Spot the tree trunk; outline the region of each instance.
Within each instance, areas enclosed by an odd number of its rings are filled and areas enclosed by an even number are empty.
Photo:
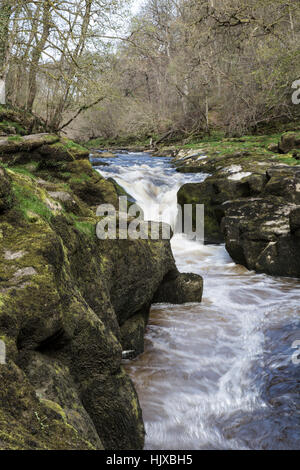
[[[50,14],[51,4],[49,0],[44,2],[43,11],[43,17],[42,22],[43,28],[41,37],[39,41],[37,42],[36,47],[32,55],[32,59],[29,72],[29,87],[28,94],[27,109],[31,112],[33,108],[34,101],[36,96],[37,88],[37,76],[38,66],[40,59],[48,38],[50,31],[51,16]]]
[[[8,47],[9,43],[8,39],[9,29],[9,23],[12,10],[12,1],[3,1],[0,7],[0,104],[6,104],[6,85],[7,67]]]

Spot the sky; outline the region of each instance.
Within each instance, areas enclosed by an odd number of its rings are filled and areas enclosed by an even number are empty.
[[[144,0],[132,0],[132,9],[131,9],[133,14],[136,14],[141,6]]]

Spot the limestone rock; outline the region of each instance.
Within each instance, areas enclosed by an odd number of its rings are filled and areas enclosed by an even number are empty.
[[[177,276],[173,278],[173,276],[167,276],[159,287],[155,295],[154,300],[155,302],[164,303],[168,303],[179,304],[191,302],[201,302],[202,298],[203,286],[203,281],[202,277],[196,274],[190,273],[183,273],[175,275]]]
[[[281,136],[281,140],[278,145],[279,152],[285,154],[289,152],[294,149],[300,149],[300,134],[292,132],[289,132],[285,133]]]
[[[290,229],[297,230],[297,215],[300,207],[290,203],[281,203],[273,198],[258,198],[246,200],[238,200],[225,204],[225,216],[222,221],[227,250],[236,262],[256,271],[274,275],[300,277],[300,238]]]
[[[30,163],[34,175],[30,173],[27,164],[16,169],[12,164],[9,170],[0,169],[0,199],[1,203],[0,226],[1,245],[0,254],[0,339],[6,343],[7,363],[1,366],[0,417],[0,448],[99,449],[142,449],[144,444],[144,429],[141,410],[134,386],[122,367],[122,351],[130,349],[137,355],[143,351],[145,330],[151,304],[162,282],[172,273],[178,280],[178,295],[174,302],[200,300],[200,279],[181,278],[175,266],[169,240],[97,240],[95,227],[99,219],[95,214],[95,207],[104,201],[117,206],[119,190],[114,183],[106,180],[92,168],[88,159],[65,159],[65,153],[39,154],[41,146],[34,154],[36,164]],[[59,165],[40,164],[51,160]],[[33,153],[27,152],[29,161]]]

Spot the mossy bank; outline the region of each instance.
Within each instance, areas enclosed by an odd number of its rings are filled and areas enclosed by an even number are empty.
[[[88,150],[55,135],[36,134],[24,136],[6,136],[0,142],[0,339],[6,350],[6,362],[0,364],[0,449],[142,449],[144,444],[144,426],[138,398],[133,385],[122,366],[122,351],[130,349],[135,356],[143,351],[143,339],[152,300],[160,301],[159,289],[167,282],[181,283],[181,296],[179,302],[202,299],[202,278],[193,279],[192,294],[188,275],[181,276],[176,268],[168,240],[98,240],[95,229],[99,218],[95,215],[97,206],[102,203],[118,204],[117,186],[92,169]]]
[[[236,262],[256,271],[274,275],[300,277],[300,222],[299,218],[300,204],[300,132],[288,132],[281,135],[261,136],[252,136],[236,139],[226,139],[200,143],[197,147],[180,149],[173,161],[178,172],[204,172],[208,175],[203,183],[186,184],[178,192],[178,204],[204,204],[205,218],[205,239],[207,243],[220,243],[224,242],[229,253]]]

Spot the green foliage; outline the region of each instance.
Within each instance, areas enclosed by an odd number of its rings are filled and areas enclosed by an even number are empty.
[[[65,148],[68,149],[74,150],[76,153],[81,152],[86,152],[87,149],[81,145],[76,143],[75,142],[71,140],[66,138],[62,138],[61,140]]]
[[[125,136],[119,136],[115,138],[107,138],[101,137],[91,140],[84,144],[86,148],[90,149],[94,148],[97,149],[101,149],[115,147],[121,148],[124,147],[145,147],[149,145],[149,137],[128,136],[124,135]],[[153,135],[154,142],[156,138],[159,138],[155,135]]]

